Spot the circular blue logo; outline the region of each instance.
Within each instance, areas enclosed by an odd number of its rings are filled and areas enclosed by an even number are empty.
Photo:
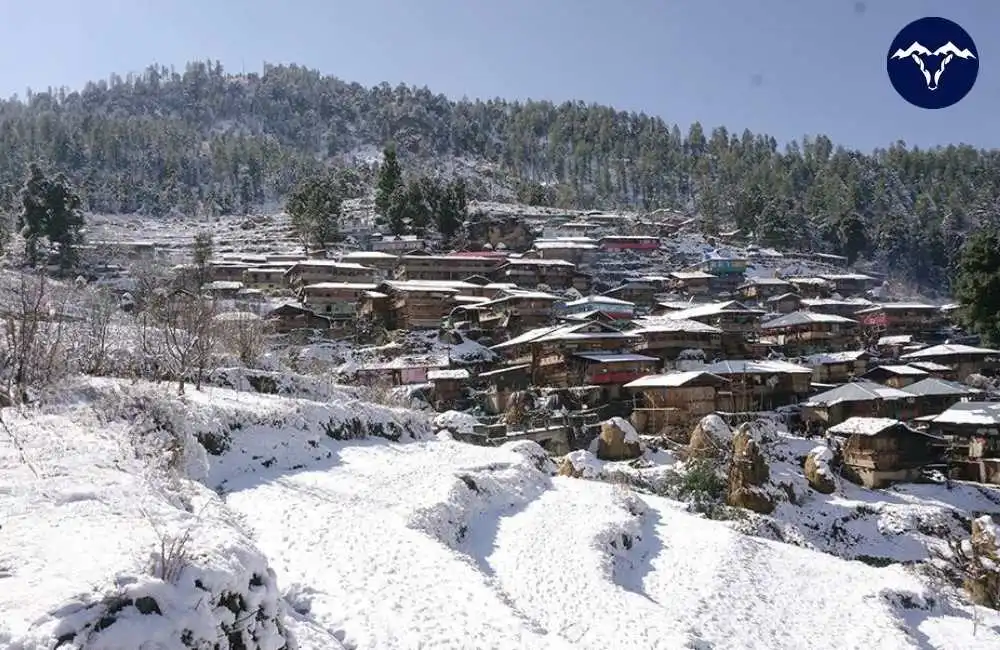
[[[940,17],[925,17],[906,25],[897,35],[890,46],[887,56],[887,70],[891,83],[901,97],[915,106],[926,109],[940,109],[954,105],[965,97],[975,84],[979,69],[979,53],[970,35],[958,24]]]

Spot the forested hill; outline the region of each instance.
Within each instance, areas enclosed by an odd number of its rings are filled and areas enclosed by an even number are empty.
[[[30,161],[39,158],[74,179],[89,210],[111,212],[242,212],[285,195],[295,182],[334,159],[349,160],[353,154],[394,140],[405,163],[447,167],[460,159],[463,169],[481,168],[470,188],[474,197],[505,187],[525,200],[575,207],[668,207],[699,210],[708,217],[708,228],[733,225],[755,233],[760,243],[834,251],[884,262],[899,275],[938,284],[963,233],[985,220],[997,220],[1000,185],[1000,153],[961,146],[917,151],[898,144],[869,155],[840,148],[823,136],[780,149],[770,136],[672,125],[657,117],[581,103],[451,101],[424,88],[382,85],[370,89],[297,66],[267,66],[262,74],[228,75],[219,64],[191,63],[181,72],[151,66],[143,75],[92,82],[80,91],[50,90],[0,104],[0,175],[9,203]]]

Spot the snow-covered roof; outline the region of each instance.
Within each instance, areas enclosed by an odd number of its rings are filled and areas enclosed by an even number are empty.
[[[923,377],[929,374],[925,371],[908,365],[880,365],[874,367],[865,374],[868,375],[874,375],[887,373],[899,376],[918,376]]]
[[[669,276],[676,279],[682,280],[711,279],[716,277],[715,275],[701,271],[675,271],[669,273]]]
[[[723,334],[723,329],[693,320],[658,317],[645,317],[633,321],[637,327],[631,331],[638,333],[667,332],[681,332],[715,334]]]
[[[753,374],[813,374],[810,368],[787,362],[774,360],[725,360],[706,365],[702,371],[718,375]]]
[[[940,424],[967,425],[973,426],[992,427],[1000,426],[1000,402],[973,402],[959,402],[953,405],[945,411],[937,415],[918,418],[918,420]]]
[[[791,284],[812,285],[827,285],[828,281],[818,277],[791,277],[786,280]]]
[[[662,388],[681,387],[701,378],[720,384],[729,383],[729,379],[701,370],[650,375],[642,377],[624,385],[625,388]]]
[[[576,266],[571,262],[558,259],[526,258],[515,258],[511,257],[506,260],[506,264],[514,266]]]
[[[801,325],[818,324],[849,324],[857,322],[845,317],[835,315],[801,311],[797,311],[765,322],[760,325],[761,329],[776,329]]]
[[[871,276],[858,273],[844,273],[842,274],[821,274],[817,277],[824,280],[831,281],[843,280],[848,281],[852,280],[859,281],[873,281],[876,279]]]
[[[859,360],[870,355],[864,350],[856,350],[852,351],[845,351],[830,353],[820,353],[811,355],[805,358],[806,363],[817,366],[851,362]]]
[[[587,353],[578,353],[574,356],[591,361],[603,363],[651,362],[659,362],[660,358],[645,355],[630,353]]]
[[[352,251],[341,256],[341,260],[360,259],[383,259],[387,260],[392,259],[398,259],[399,256],[389,253],[381,251]]]
[[[539,250],[554,249],[570,249],[593,250],[598,248],[598,244],[576,241],[536,241],[532,244],[534,248]]]
[[[917,351],[905,354],[900,356],[901,359],[917,359],[944,358],[954,356],[962,356],[966,355],[975,356],[983,356],[1000,355],[1000,350],[972,346],[960,344],[943,344],[933,346]]]
[[[509,298],[520,298],[538,300],[547,300],[555,302],[561,300],[561,298],[553,294],[534,290],[527,290],[512,288],[507,288],[500,290]]]
[[[747,278],[743,286],[787,286],[791,284],[785,279],[774,277],[752,276]]]
[[[905,426],[901,421],[892,418],[872,417],[850,417],[844,421],[827,429],[827,433],[837,435],[848,436],[852,435],[873,436],[894,427],[901,426]]]
[[[427,379],[430,381],[451,379],[456,380],[468,379],[471,376],[468,370],[460,368],[456,369],[453,368],[449,369],[438,369],[427,371]]]
[[[892,311],[915,310],[937,311],[939,307],[924,303],[878,303],[860,310],[858,313],[872,313],[880,311]]]
[[[565,303],[564,307],[573,307],[594,304],[603,304],[635,307],[635,303],[633,302],[602,295],[595,296],[591,295],[576,300]]]
[[[330,282],[321,282],[304,285],[301,289],[305,292],[323,290],[334,290],[338,289],[363,291],[375,289],[377,285],[373,283]]]
[[[441,291],[457,293],[462,290],[475,290],[481,288],[477,285],[460,281],[420,280],[390,280],[383,283],[395,290],[404,291]]]
[[[847,298],[843,299],[825,298],[806,298],[801,301],[803,305],[811,308],[816,307],[853,307],[862,308],[874,304],[870,301],[862,298]]]
[[[338,260],[324,259],[309,259],[295,262],[289,267],[289,270],[294,270],[302,268],[324,268],[362,270],[375,270],[355,262],[343,262]]]
[[[951,366],[929,361],[912,361],[909,365],[926,371],[930,373],[939,372],[946,372],[951,370]]]
[[[886,346],[907,345],[914,342],[914,337],[911,335],[894,335],[890,336],[884,336],[879,339],[877,343],[878,346]]]
[[[694,319],[728,313],[752,313],[763,314],[764,310],[751,309],[736,301],[728,301],[724,302],[703,304],[685,309],[666,313],[662,317],[680,320],[685,319]]]
[[[884,400],[909,399],[914,396],[906,392],[866,380],[861,380],[848,383],[828,391],[823,392],[810,398],[806,404],[816,406],[831,406],[839,403]]]
[[[787,292],[779,295],[773,296],[766,299],[766,302],[771,303],[782,302],[780,301],[791,299],[800,299],[799,294],[792,292]]]

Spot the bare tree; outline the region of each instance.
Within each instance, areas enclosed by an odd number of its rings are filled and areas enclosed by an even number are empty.
[[[218,327],[217,332],[217,338],[224,350],[237,356],[245,367],[250,368],[256,366],[264,351],[265,338],[264,321],[258,315],[244,311],[221,313],[216,318]]]
[[[3,337],[0,343],[0,368],[7,397],[13,402],[24,401],[26,388],[46,385],[66,371],[67,356],[64,341],[69,293],[65,288],[54,285],[42,275],[20,274],[14,283],[0,287],[0,310],[3,320]]]
[[[194,371],[196,388],[200,388],[201,382],[210,359],[215,342],[215,320],[216,310],[213,300],[182,290],[176,290],[165,294],[153,303],[159,325],[162,329],[163,352],[170,374],[178,383],[178,393],[183,394],[190,374]]]
[[[106,373],[112,344],[112,325],[119,308],[115,297],[107,290],[103,288],[85,289],[81,302],[83,309],[83,332],[78,341],[81,345],[78,355],[81,360],[81,368],[86,374],[99,375]]]

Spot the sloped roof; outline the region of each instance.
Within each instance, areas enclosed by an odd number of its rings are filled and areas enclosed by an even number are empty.
[[[828,391],[823,392],[810,398],[807,403],[808,405],[823,406],[831,406],[835,404],[847,402],[857,402],[885,400],[908,399],[914,397],[909,393],[866,380],[862,380],[848,383]]]
[[[907,365],[880,365],[870,369],[865,375],[875,375],[889,373],[887,374],[902,376],[915,376],[924,377],[928,375],[927,371]]]
[[[725,360],[704,366],[703,371],[718,375],[751,374],[811,374],[812,370],[806,367],[782,361],[768,360],[757,361],[749,360]]]
[[[645,376],[624,385],[625,388],[672,388],[681,387],[699,380],[720,385],[731,383],[729,379],[701,370],[678,372]]]
[[[958,402],[945,411],[937,415],[918,418],[919,420],[939,424],[947,424],[990,427],[1000,426],[1000,402]]]
[[[944,396],[948,395],[965,396],[981,393],[982,391],[978,390],[957,382],[945,380],[934,377],[927,377],[902,388],[905,392],[920,396]]]
[[[924,359],[942,357],[970,355],[988,356],[991,355],[1000,355],[1000,350],[970,346],[961,344],[943,344],[933,346],[917,351],[905,354],[900,356],[901,359]]]
[[[857,322],[853,320],[845,317],[828,314],[802,311],[797,311],[765,322],[760,325],[760,329],[775,329],[803,325],[826,323],[832,324],[837,323],[847,324]]]
[[[856,361],[866,357],[870,357],[870,354],[864,350],[856,350],[852,351],[845,351],[829,353],[820,353],[811,355],[805,358],[805,362],[815,366],[828,365]]]
[[[856,417],[851,417],[840,423],[827,429],[827,432],[836,435],[861,435],[872,436],[894,427],[904,425],[900,421],[892,418],[874,417]]]

